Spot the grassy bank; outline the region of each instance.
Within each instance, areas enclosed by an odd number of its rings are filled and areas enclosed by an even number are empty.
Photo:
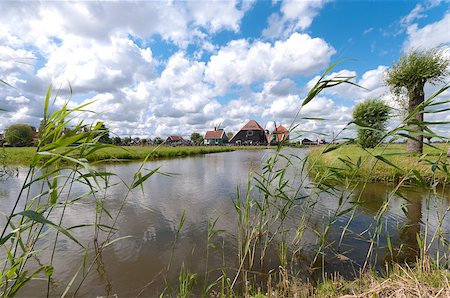
[[[326,297],[339,297],[344,298],[356,297],[361,298],[384,297],[450,297],[450,271],[432,266],[428,261],[422,266],[411,267],[404,265],[395,264],[389,268],[389,272],[382,275],[372,272],[368,272],[361,274],[360,278],[355,280],[350,281],[336,276],[329,277],[322,281],[316,284],[292,281],[284,281],[284,287],[281,283],[277,286],[268,286],[271,290],[272,296],[265,293],[259,293],[252,296],[256,298],[269,297],[315,297],[319,298]]]
[[[312,171],[316,176],[316,178],[331,176],[337,174],[345,176],[354,179],[368,181],[398,182],[402,180],[427,182],[434,181],[442,184],[448,182],[449,178],[449,172],[444,166],[449,164],[449,158],[446,157],[448,144],[432,144],[438,148],[434,148],[427,146],[424,147],[424,154],[420,156],[406,154],[406,144],[391,144],[379,146],[373,149],[363,149],[356,145],[344,145],[335,150],[329,152],[323,153],[327,146],[313,147],[309,154],[309,163],[312,167]]]
[[[142,160],[148,156],[150,160],[180,157],[232,151],[239,150],[266,149],[266,147],[260,147],[250,146],[246,147],[212,146],[181,146],[177,147],[161,146],[160,147],[148,146],[143,147],[141,146],[111,146],[94,152],[86,157],[90,161],[111,161]],[[0,149],[0,158],[3,163],[9,165],[29,165],[29,163],[36,151],[36,147],[8,147]]]

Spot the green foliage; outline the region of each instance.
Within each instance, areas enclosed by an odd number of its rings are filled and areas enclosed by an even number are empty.
[[[115,145],[121,145],[122,143],[122,141],[120,137],[118,136],[116,136],[112,138],[112,144]]]
[[[99,136],[100,134],[99,141],[100,143],[107,144],[111,144],[112,142],[112,141],[109,135],[109,130],[103,122],[99,122],[98,124],[100,124],[100,129],[98,130]]]
[[[386,74],[386,82],[396,96],[416,88],[422,88],[426,82],[434,84],[441,81],[448,73],[447,67],[449,66],[449,61],[444,54],[444,52],[438,48],[434,48],[429,50],[414,50],[402,56],[397,63],[393,65],[391,69]]]
[[[381,100],[379,99],[370,99],[356,105],[353,112],[354,123],[358,125],[357,142],[364,148],[374,148],[382,139],[384,135],[383,129],[384,131],[389,115],[390,107]]]
[[[30,146],[32,144],[33,134],[33,129],[30,125],[24,124],[15,124],[8,127],[5,131],[5,138],[6,142],[13,146],[20,147],[26,146]]]
[[[154,144],[157,145],[162,144],[164,142],[160,137],[156,137],[154,140]]]
[[[447,69],[449,65],[449,61],[443,49],[435,48],[428,50],[414,50],[402,56],[399,60],[386,74],[386,82],[397,100],[408,114],[404,120],[409,125],[406,129],[409,134],[407,137],[407,151],[411,153],[423,153],[423,131],[428,129],[423,117],[424,113],[424,107],[423,105],[425,97],[424,90],[425,83],[429,83],[434,84],[441,81],[450,73]]]
[[[195,144],[193,145],[198,145],[202,144],[204,139],[203,136],[196,132],[193,132],[190,136],[190,140]]]

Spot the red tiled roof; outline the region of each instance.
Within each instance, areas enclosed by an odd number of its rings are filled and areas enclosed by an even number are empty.
[[[264,129],[254,120],[250,120],[247,124],[243,125],[245,126],[240,129],[242,130],[259,130],[264,131]]]
[[[180,136],[170,136],[167,138],[173,141],[179,141],[184,139]]]
[[[221,130],[207,131],[205,135],[205,139],[221,139],[224,133],[224,130],[220,129]]]
[[[281,125],[277,127],[276,128],[273,132],[274,133],[282,134],[287,133],[288,133],[288,130],[283,126]]]

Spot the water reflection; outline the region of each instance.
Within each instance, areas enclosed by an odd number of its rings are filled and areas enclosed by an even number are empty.
[[[89,275],[78,294],[84,296],[115,294],[122,296],[135,296],[142,291],[142,296],[154,296],[162,292],[166,279],[176,283],[179,269],[184,262],[191,271],[199,273],[200,281],[206,269],[205,259],[208,219],[220,216],[216,229],[224,231],[215,240],[218,247],[225,247],[212,252],[208,268],[220,267],[225,260],[230,272],[237,268],[236,217],[232,201],[236,198],[238,184],[245,190],[249,170],[259,171],[262,160],[271,154],[271,150],[241,151],[213,154],[197,157],[151,162],[145,165],[149,170],[161,166],[162,172],[173,173],[172,177],[157,174],[145,182],[143,190],[137,189],[132,191],[118,219],[116,237],[131,236],[116,243],[102,253],[101,263]],[[313,208],[306,207],[302,201],[286,222],[286,228],[297,228],[306,209],[308,217],[308,226],[298,247],[301,252],[298,256],[298,270],[306,273],[305,267],[310,264],[318,240],[315,231],[322,231],[329,217],[338,208],[350,208],[354,200],[360,197],[360,203],[354,213],[348,213],[338,219],[328,236],[329,256],[326,260],[326,269],[330,271],[352,272],[362,265],[367,255],[368,243],[373,226],[374,218],[385,201],[390,198],[389,208],[382,220],[386,225],[383,236],[389,231],[396,252],[395,257],[399,260],[410,260],[416,257],[418,252],[416,234],[423,229],[422,221],[428,222],[431,235],[439,225],[438,210],[443,206],[448,208],[450,202],[448,193],[440,199],[419,191],[402,191],[406,201],[400,196],[389,197],[392,190],[388,185],[370,184],[349,194],[343,206],[339,206],[338,199],[330,194],[321,194]],[[78,269],[83,259],[83,250],[71,241],[61,236],[54,262],[55,269],[53,291],[55,295],[61,294]],[[81,201],[67,208],[64,226],[71,226],[92,222],[95,217],[93,201]],[[10,208],[24,177],[22,168],[19,177],[0,182],[1,211],[7,212]],[[126,182],[130,182],[140,164],[134,163],[101,165],[101,170],[116,173]],[[114,211],[118,210],[127,191],[125,187],[118,184],[107,191],[106,209]],[[21,294],[35,296],[47,285],[42,281],[33,281]],[[390,255],[386,243],[386,238],[382,237],[376,257],[380,265]],[[292,185],[299,185],[305,177],[301,175],[299,168],[293,167],[288,174],[292,178]],[[174,246],[174,238],[182,213],[186,212],[186,220],[180,237]],[[91,231],[74,230],[74,235],[82,241],[92,241]],[[284,153],[302,156],[306,153],[300,149],[288,149]],[[447,215],[443,224],[444,232],[449,233],[450,221]],[[277,264],[277,256],[269,254],[268,266]],[[75,190],[79,195],[87,190],[79,184]],[[302,188],[299,195],[310,193],[310,189]],[[121,179],[112,177],[110,184],[119,183]],[[171,268],[166,276],[166,270],[172,255]],[[341,241],[340,236],[346,226],[346,236]],[[430,208],[423,208],[427,196]],[[91,245],[90,252],[94,253],[95,248]],[[78,277],[73,284],[80,282]],[[294,235],[296,229],[290,229]]]

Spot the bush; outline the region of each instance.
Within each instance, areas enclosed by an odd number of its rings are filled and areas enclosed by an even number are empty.
[[[383,131],[385,128],[386,122],[389,116],[390,107],[381,100],[379,99],[370,99],[360,103],[355,106],[353,113],[354,122],[358,125],[357,142],[360,145],[364,148],[373,148],[383,139]]]
[[[5,139],[8,144],[12,146],[19,147],[30,146],[32,145],[33,133],[33,129],[30,125],[24,124],[15,124],[8,127],[5,131]]]

